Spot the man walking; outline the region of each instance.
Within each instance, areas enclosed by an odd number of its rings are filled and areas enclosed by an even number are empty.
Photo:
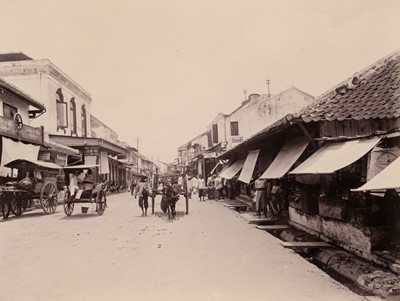
[[[136,185],[134,195],[135,199],[139,194],[139,207],[141,208],[142,212],[142,216],[147,216],[148,201],[148,197],[150,193],[151,188],[148,182],[146,181],[148,180],[146,176],[142,176],[141,181]]]

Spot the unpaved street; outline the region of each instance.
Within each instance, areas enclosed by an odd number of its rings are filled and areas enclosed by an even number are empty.
[[[214,201],[199,202],[196,198],[190,201],[190,215],[184,215],[184,197],[177,203],[178,217],[170,221],[160,210],[157,198],[156,215],[143,217],[135,199],[128,193],[108,196],[108,207],[103,216],[98,216],[91,207],[88,214],[81,214],[78,205],[71,217],[67,217],[60,205],[54,215],[45,216],[41,210],[29,211],[19,218],[12,217],[8,221],[0,222],[0,272],[0,300],[97,300],[268,300],[363,300],[293,252],[282,248],[276,238],[250,225],[237,213]]]

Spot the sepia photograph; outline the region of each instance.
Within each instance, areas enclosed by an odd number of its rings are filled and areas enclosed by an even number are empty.
[[[394,0],[89,0],[0,0],[0,229],[0,301],[276,301],[400,301],[400,1]]]

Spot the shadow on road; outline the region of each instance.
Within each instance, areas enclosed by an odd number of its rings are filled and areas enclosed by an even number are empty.
[[[41,210],[39,211],[31,211],[25,212],[20,216],[11,215],[6,219],[2,219],[2,221],[11,221],[17,219],[27,219],[41,217],[48,216]]]
[[[176,211],[176,213],[175,218],[170,218],[168,217],[168,213],[164,213],[163,211],[155,211],[155,213],[154,215],[166,221],[167,222],[171,221],[178,220],[181,218],[186,216],[185,212],[183,211]]]
[[[65,216],[59,219],[63,220],[70,220],[83,219],[87,218],[100,217],[97,213],[97,212],[89,213],[79,213],[73,214],[69,216],[65,215]]]

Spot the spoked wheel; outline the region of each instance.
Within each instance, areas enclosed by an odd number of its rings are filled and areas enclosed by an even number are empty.
[[[42,188],[40,194],[40,200],[43,211],[47,214],[51,214],[55,212],[57,207],[58,201],[58,194],[56,186],[52,183],[46,183]]]
[[[64,202],[63,207],[64,205],[64,211],[67,216],[70,216],[72,213],[74,209],[74,204],[70,199],[70,191],[66,191],[65,195],[64,196]]]
[[[8,201],[11,206],[10,209],[13,214],[17,216],[21,216],[24,212],[26,208],[26,199],[18,196],[15,192],[7,194]]]
[[[104,213],[106,206],[106,204],[105,195],[103,191],[100,191],[99,194],[98,199],[96,201],[96,210],[99,216],[100,216]]]

